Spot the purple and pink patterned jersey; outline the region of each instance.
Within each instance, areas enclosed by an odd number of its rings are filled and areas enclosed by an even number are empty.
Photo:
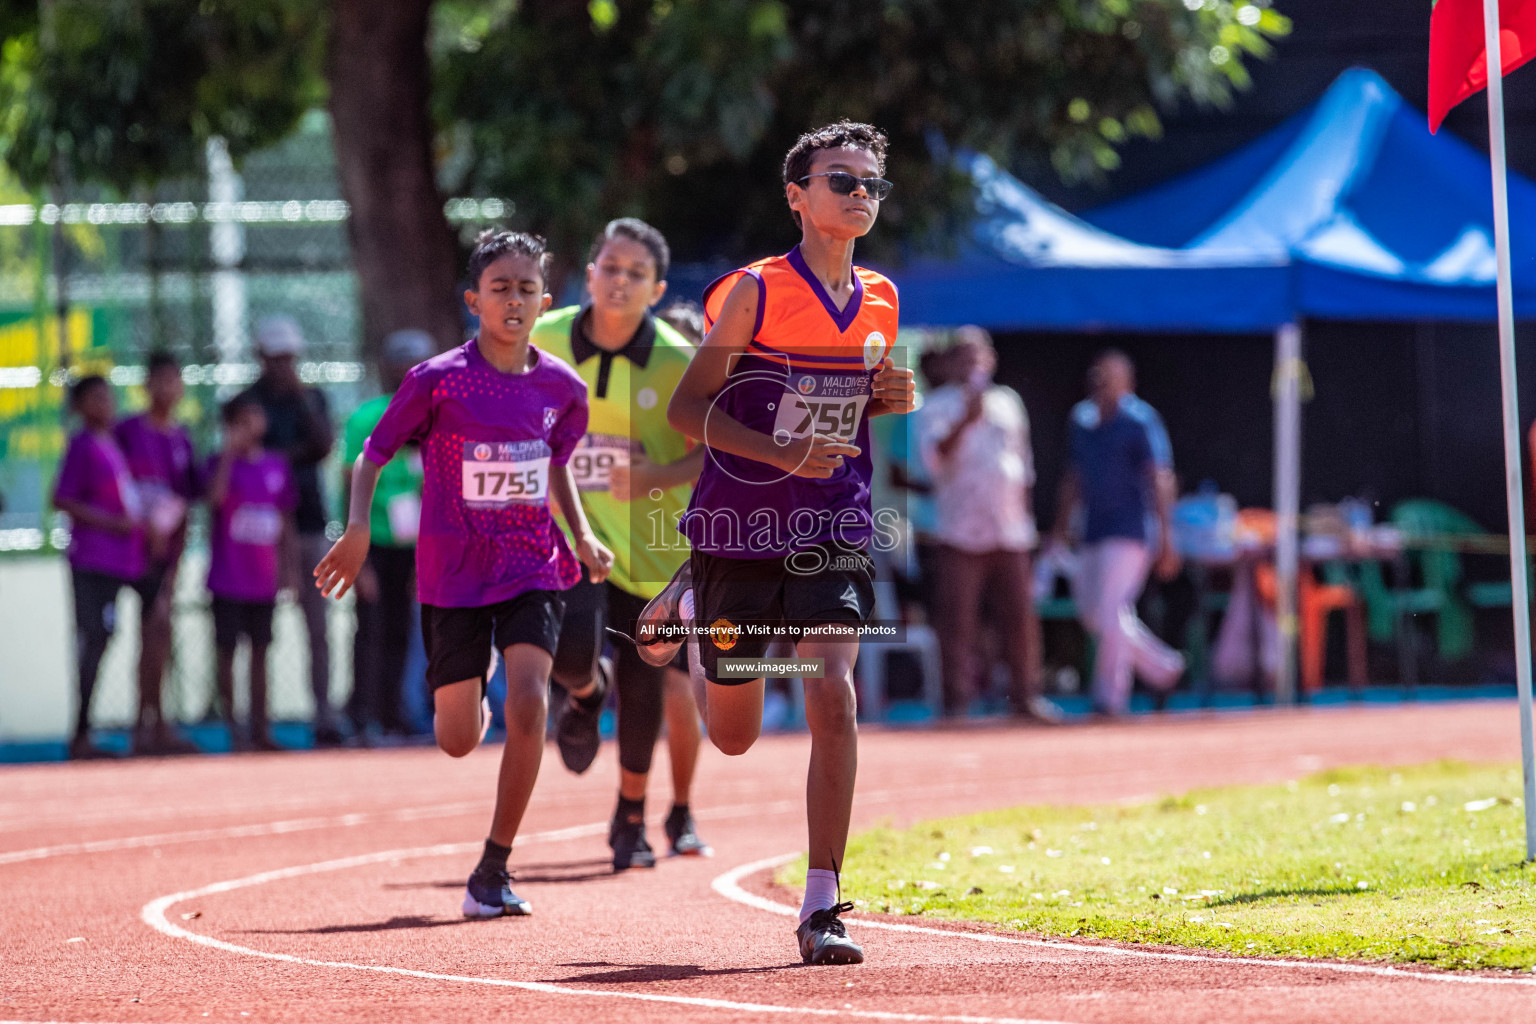
[[[200,487],[199,473],[190,436],[184,426],[175,423],[167,430],[159,430],[145,413],[119,421],[113,433],[127,461],[130,472],[139,488],[145,511],[146,522],[164,534],[171,534],[184,524],[188,505],[199,497]]]
[[[279,546],[285,525],[298,503],[295,480],[286,460],[275,452],[262,452],[257,458],[237,458],[231,465],[227,494],[222,504],[211,509],[208,589],[214,595],[228,599],[262,603],[275,601],[279,586]],[[217,468],[218,455],[208,461],[206,478],[211,480]]]
[[[126,459],[112,435],[80,431],[70,439],[54,491],[54,500],[65,499],[78,501],[109,514],[142,521],[142,503]],[[75,521],[72,525],[68,558],[75,568],[103,573],[125,580],[137,580],[146,570],[145,534],[141,524],[128,534],[118,534]]]
[[[567,589],[580,579],[580,568],[549,508],[550,472],[564,466],[587,429],[587,386],[568,364],[534,347],[538,363],[524,374],[504,373],[489,365],[474,339],[413,368],[364,445],[364,458],[381,467],[407,442],[420,442],[425,477],[417,552],[418,596],[423,604],[445,607],[478,607],[498,603],[534,589]]]

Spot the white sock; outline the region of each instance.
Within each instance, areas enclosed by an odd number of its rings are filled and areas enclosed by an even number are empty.
[[[838,884],[836,872],[829,869],[808,869],[804,898],[798,921],[803,924],[815,911],[828,909],[838,904]]]
[[[691,622],[694,617],[695,606],[694,601],[694,592],[691,588],[685,591],[679,603],[679,607],[682,619],[686,622]]]

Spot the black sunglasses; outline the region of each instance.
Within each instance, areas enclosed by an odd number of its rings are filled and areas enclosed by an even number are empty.
[[[833,171],[806,175],[795,183],[803,183],[811,178],[825,177],[830,190],[835,194],[851,195],[856,188],[862,187],[871,199],[882,201],[889,195],[894,186],[892,182],[878,177],[859,177],[847,172]]]

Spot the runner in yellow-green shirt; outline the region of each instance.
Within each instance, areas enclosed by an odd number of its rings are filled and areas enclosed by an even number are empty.
[[[370,512],[370,546],[368,558],[355,584],[357,625],[353,648],[354,685],[346,709],[356,734],[369,743],[381,736],[404,736],[412,731],[406,717],[402,693],[415,600],[415,557],[424,477],[419,449],[413,445],[397,454],[380,472]],[[406,329],[393,332],[385,339],[379,368],[386,393],[360,405],[346,422],[342,489],[345,508],[350,496],[350,470],[409,369],[436,353],[432,337],[423,330]]]
[[[609,837],[615,871],[656,864],[644,831],[644,801],[652,757],[665,712],[671,738],[673,803],[665,828],[673,854],[706,855],[711,851],[697,836],[688,800],[699,743],[699,719],[682,657],[662,668],[645,663],[630,643],[616,645],[613,665],[602,657],[608,627],[634,636],[636,617],[688,558],[688,548],[675,529],[703,463],[704,451],[668,425],[666,413],[672,393],[692,357],[693,347],[680,333],[648,312],[664,295],[670,254],[661,232],[643,222],[627,218],[610,222],[594,243],[587,271],[588,304],[545,313],[532,333],[533,344],[571,364],[588,385],[589,427],[570,464],[588,519],[599,540],[615,554],[612,574],[603,585],[584,580],[565,593],[566,612],[552,674],[567,690],[580,690],[599,673],[610,674],[618,694],[619,798]],[[568,701],[556,730],[565,765],[579,774],[589,767],[597,752],[578,740],[591,732],[587,718],[600,712]]]

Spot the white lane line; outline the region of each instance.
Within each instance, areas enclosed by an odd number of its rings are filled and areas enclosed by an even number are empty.
[[[147,903],[141,910],[141,919],[150,927],[166,935],[230,953],[305,966],[362,971],[427,980],[456,982],[517,989],[551,995],[617,999],[752,1013],[946,1024],[1066,1024],[1070,1022],[1037,1019],[967,1015],[929,1015],[903,1012],[752,1003],[702,997],[667,996],[640,992],[593,990],[559,984],[437,973],[382,965],[320,960],[244,947],[191,931],[171,922],[166,915],[170,907],[189,900],[286,879],[343,870],[388,861],[467,854],[481,849],[479,841],[385,851],[270,871],[164,896]],[[581,837],[605,832],[608,822],[519,836],[519,845]]]
[[[410,808],[384,813],[354,813],[323,817],[313,817],[255,824],[191,830],[63,844],[0,852],[0,866],[70,855],[108,852],[236,838],[248,838],[381,823],[411,822],[485,812],[490,801],[469,801],[450,804]],[[804,802],[797,799],[700,810],[696,816],[701,820],[724,820],[766,813],[799,811]],[[979,783],[965,782],[897,790],[883,790],[859,795],[860,802],[881,803],[923,795],[966,793],[979,790]]]
[[[235,838],[246,838],[386,822],[406,822],[448,817],[484,811],[488,805],[487,800],[407,809],[385,813],[354,813],[334,816],[304,818],[256,824],[192,830],[46,846],[0,853],[0,865],[4,865],[75,854],[109,852],[166,845]]]
[[[1529,986],[1536,985],[1536,979],[1439,972],[1424,972],[1332,962],[1213,956],[1194,953],[1172,953],[1119,946],[1093,945],[1031,939],[992,933],[954,931],[869,919],[861,916],[847,920],[860,927],[929,935],[986,943],[995,943],[1114,956],[1224,965],[1327,971],[1431,982]],[[739,866],[721,874],[712,881],[713,891],[735,902],[781,916],[798,917],[799,908],[761,897],[742,888],[739,880],[754,873],[779,867],[802,855],[797,852],[769,857]]]

